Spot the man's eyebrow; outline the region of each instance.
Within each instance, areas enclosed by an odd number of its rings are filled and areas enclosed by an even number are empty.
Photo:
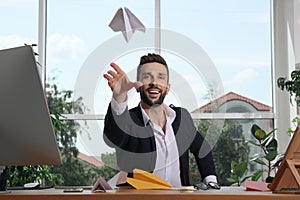
[[[142,75],[153,75],[153,72],[143,72]],[[162,72],[157,73],[160,75],[167,76],[167,74]]]
[[[168,74],[164,73],[160,72],[159,75],[166,75]]]
[[[151,72],[143,72],[142,75],[151,75]]]

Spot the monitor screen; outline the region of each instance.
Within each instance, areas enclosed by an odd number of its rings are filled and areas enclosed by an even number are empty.
[[[23,46],[9,49],[0,50],[0,166],[6,166],[43,165],[50,165],[61,164],[61,159],[51,120],[45,95],[39,74],[33,50],[31,46]]]

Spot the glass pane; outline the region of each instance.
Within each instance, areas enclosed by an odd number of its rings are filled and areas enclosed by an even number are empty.
[[[260,145],[259,147],[260,142],[252,135],[251,128],[253,124],[256,124],[267,133],[271,132],[273,129],[273,124],[272,120],[226,120],[222,122],[223,126],[218,130],[211,128],[219,121],[215,120],[196,120],[195,124],[199,132],[204,135],[206,139],[210,144],[213,149],[213,153],[216,169],[218,176],[219,182],[223,185],[230,185],[233,183],[228,180],[232,175],[231,166],[232,162],[240,163],[244,162],[247,163],[247,170],[243,176],[244,177],[248,175],[253,175],[254,173],[263,169],[266,171],[268,170],[267,166],[260,164],[250,160],[255,156],[259,154],[266,155]],[[191,162],[192,169],[191,170],[194,175],[193,180],[197,182],[197,175],[199,176],[198,170],[195,165]],[[264,182],[267,177],[267,173],[263,173],[261,181],[262,179]],[[268,164],[268,162],[265,158],[261,158],[261,162],[262,161]],[[272,133],[269,137],[273,137]],[[276,171],[272,171],[272,175],[273,173]]]
[[[19,46],[23,46],[24,43],[29,44],[38,44],[38,0],[16,1],[12,1],[6,0],[1,2],[0,7],[0,22],[1,26],[0,37],[0,49],[9,48]]]
[[[179,73],[183,79],[189,84],[193,91],[192,96],[196,96],[198,108],[217,97],[223,96],[232,92],[263,104],[272,107],[271,54],[271,35],[270,0],[249,0],[245,1],[233,0],[211,0],[213,1],[200,0],[180,1],[175,3],[171,0],[161,1],[162,49],[172,55],[169,55],[169,66]],[[189,106],[189,104],[183,102],[182,106]],[[198,69],[198,73],[193,73],[194,69]]]
[[[108,69],[109,63],[113,61],[122,66],[124,71],[129,73],[133,67],[137,66],[139,59],[140,50],[132,47],[137,38],[147,36],[148,32],[147,27],[154,27],[154,1],[148,1],[146,2],[129,0],[123,1],[112,1],[106,0],[102,1],[94,0],[77,1],[71,0],[52,0],[48,1],[47,56],[47,73],[48,83],[54,84],[58,85],[59,90],[70,90],[74,91],[74,100],[82,96],[83,108],[83,113],[88,114],[104,114],[111,98],[111,92],[107,85],[103,75]],[[146,28],[146,32],[139,31],[135,31],[127,43],[120,32],[114,32],[109,26],[110,23],[117,11],[121,7],[126,7],[139,19]],[[154,43],[153,36],[150,42]]]

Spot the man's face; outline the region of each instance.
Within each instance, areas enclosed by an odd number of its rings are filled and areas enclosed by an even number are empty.
[[[168,93],[170,88],[170,86],[168,83],[168,77],[167,70],[165,66],[159,63],[153,62],[155,63],[148,63],[143,65],[141,69],[139,77],[139,81],[143,83],[143,85],[140,89],[140,93],[141,99],[143,102],[149,106],[157,105],[161,105],[163,102],[165,97]]]

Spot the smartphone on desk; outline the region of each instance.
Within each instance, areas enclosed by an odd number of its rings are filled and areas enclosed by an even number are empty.
[[[67,188],[62,191],[64,192],[68,192],[66,193],[70,192],[72,193],[73,192],[83,192],[83,188]]]

